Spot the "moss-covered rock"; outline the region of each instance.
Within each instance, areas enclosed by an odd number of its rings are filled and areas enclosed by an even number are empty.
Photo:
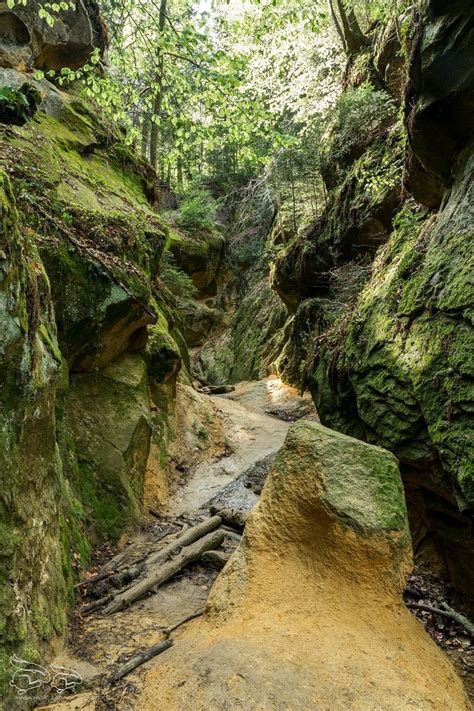
[[[124,528],[140,520],[146,462],[148,458],[151,433],[151,416],[148,397],[148,384],[146,364],[138,354],[122,354],[97,373],[74,374],[70,380],[70,388],[65,409],[65,423],[74,441],[78,465],[75,487],[79,493],[90,522],[90,530],[102,537],[116,538]]]
[[[413,49],[409,61],[410,82],[404,101],[409,146],[405,150],[397,128],[388,141],[365,143],[357,137],[341,143],[351,150],[340,153],[341,136],[334,138],[326,163],[334,167],[328,208],[313,229],[289,247],[276,263],[273,284],[294,315],[290,336],[278,363],[279,371],[296,384],[309,386],[323,423],[344,433],[386,447],[397,455],[406,489],[415,548],[422,561],[444,561],[458,590],[472,596],[473,525],[472,364],[473,331],[472,326],[473,280],[472,242],[474,223],[472,181],[474,166],[472,135],[472,64],[465,58],[472,49],[472,6],[464,0],[446,6],[430,0],[415,23],[403,19],[401,36],[412,36]],[[385,32],[375,31],[375,65],[382,79],[389,65],[390,32],[388,24]],[[437,215],[430,215],[400,191],[401,165],[405,159],[404,183],[413,196],[429,208],[443,207]],[[384,225],[383,244],[376,252],[370,229],[379,222]],[[372,187],[379,185],[378,197],[367,188],[373,178]],[[408,203],[397,213],[401,198]]]
[[[126,527],[140,522],[151,441],[161,451],[165,449],[166,421],[177,375],[182,363],[189,364],[178,311],[159,280],[159,263],[169,233],[154,209],[156,194],[154,172],[121,143],[120,133],[89,106],[58,91],[50,91],[34,122],[17,129],[0,128],[0,196],[2,224],[0,235],[0,422],[1,536],[4,543],[0,557],[0,665],[8,676],[8,655],[16,651],[27,659],[40,661],[45,641],[62,631],[80,568],[88,563],[92,542],[117,538]],[[161,398],[151,414],[150,393],[162,387]]]
[[[472,96],[474,85],[474,73],[472,59],[472,26],[474,19],[474,8],[470,0],[457,0],[446,5],[435,0],[428,0],[424,6],[417,31],[411,59],[405,106],[406,120],[409,140],[415,159],[410,161],[405,178],[408,188],[418,201],[435,206],[440,204],[444,189],[452,185],[455,175],[454,167],[457,154],[472,140],[472,127],[474,119]],[[442,190],[433,191],[434,180],[440,182]],[[421,164],[423,171],[418,170]]]
[[[61,572],[62,544],[60,533],[60,510],[58,496],[61,489],[62,469],[56,443],[55,396],[62,365],[57,345],[49,282],[34,244],[21,236],[16,208],[9,181],[4,172],[0,171],[0,382],[0,552],[0,688],[9,680],[8,656],[15,651],[41,648],[51,635],[60,632],[64,626],[66,605],[66,585]]]
[[[169,234],[169,240],[166,247],[172,254],[179,268],[190,276],[200,296],[214,296],[217,292],[217,274],[225,241],[222,235],[213,231],[204,231],[199,234],[181,232],[173,228]]]
[[[234,708],[265,708],[270,704],[277,708],[364,709],[392,709],[427,708],[465,711],[469,706],[461,680],[446,657],[402,603],[402,593],[411,565],[411,550],[403,489],[395,458],[388,452],[329,430],[317,424],[302,421],[292,426],[269,474],[261,498],[248,518],[242,542],[216,581],[199,625],[188,627],[181,649],[172,648],[159,672],[148,675],[140,701],[161,697],[173,710],[189,707],[189,698],[195,711],[227,708],[231,692]]]
[[[445,208],[435,221],[429,220],[421,227],[418,219],[405,210],[397,221],[398,227],[374,263],[372,276],[360,297],[356,311],[332,330],[327,330],[318,347],[311,371],[309,382],[321,418],[328,425],[392,449],[401,461],[403,475],[423,488],[430,525],[458,586],[466,590],[472,586],[466,578],[472,543],[464,537],[470,525],[467,510],[474,506],[473,437],[471,414],[474,334],[471,323],[471,306],[474,293],[472,251],[473,226],[471,173],[474,165],[471,153],[464,158],[464,166]]]
[[[271,281],[272,287],[279,295],[290,311],[295,312],[301,300],[324,295],[330,284],[330,271],[346,261],[374,255],[378,247],[385,242],[391,230],[393,217],[401,200],[401,179],[403,163],[403,147],[400,140],[400,125],[395,125],[388,134],[378,137],[345,171],[341,182],[334,187],[326,209],[321,217],[299,238],[290,245],[276,260],[272,268]]]

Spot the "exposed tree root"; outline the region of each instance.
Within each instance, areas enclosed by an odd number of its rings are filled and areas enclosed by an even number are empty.
[[[167,637],[174,631],[186,623],[203,615],[204,611],[204,608],[201,608],[181,620],[181,621],[170,627],[163,629],[163,634]]]

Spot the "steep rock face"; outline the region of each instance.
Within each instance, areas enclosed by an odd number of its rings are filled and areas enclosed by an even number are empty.
[[[217,293],[217,273],[220,263],[225,239],[219,234],[208,232],[199,235],[184,234],[173,229],[170,233],[169,249],[179,268],[191,277],[200,297],[213,296]]]
[[[146,364],[139,354],[125,353],[112,361],[97,373],[83,373],[72,376],[65,408],[65,427],[74,440],[78,466],[77,486],[87,509],[91,515],[98,535],[116,536],[128,525],[139,519],[144,495],[145,472],[149,453],[152,427]]]
[[[324,422],[345,432],[362,437],[391,449],[401,461],[403,475],[410,489],[421,490],[422,510],[415,516],[416,544],[432,533],[457,587],[469,594],[473,581],[470,577],[472,554],[471,523],[468,511],[473,505],[472,447],[473,433],[471,414],[473,333],[471,322],[473,287],[472,277],[473,195],[470,183],[473,163],[470,155],[457,181],[444,211],[421,227],[409,222],[397,230],[374,262],[373,275],[359,299],[356,312],[341,329],[336,326],[322,339],[309,380],[310,388]]]
[[[8,177],[0,170],[0,381],[0,551],[0,686],[8,680],[8,655],[15,650],[32,651],[39,640],[61,630],[64,624],[64,612],[66,601],[66,581],[61,572],[62,561],[67,559],[67,551],[61,549],[61,513],[58,501],[62,488],[62,467],[56,443],[55,398],[61,371],[61,357],[57,345],[53,310],[48,279],[33,242],[23,237],[19,230],[18,216]]]
[[[444,189],[452,185],[456,174],[456,158],[472,138],[474,119],[474,100],[473,96],[474,76],[474,6],[465,0],[456,0],[448,5],[439,1],[431,0],[427,4],[423,21],[423,27],[419,32],[411,58],[406,100],[406,116],[409,140],[415,159],[415,165],[418,161],[426,173],[424,180],[416,169],[413,176],[408,170],[407,183],[414,197],[421,203],[436,206],[436,195],[430,195],[430,187],[435,179],[439,181]],[[438,206],[441,201],[442,191],[438,190]]]
[[[270,707],[380,709],[395,711],[414,708],[458,711],[469,708],[461,683],[450,663],[402,603],[402,590],[412,562],[403,490],[395,459],[392,454],[307,421],[293,425],[268,477],[261,498],[249,517],[242,543],[214,585],[204,618],[185,633],[185,639],[162,657],[157,668],[148,673],[139,702],[141,708],[151,708],[157,697],[170,710]],[[387,658],[397,661],[387,665]]]
[[[295,312],[300,302],[305,299],[322,295],[331,284],[331,270],[350,260],[360,260],[374,255],[378,247],[385,242],[392,227],[392,219],[401,201],[402,150],[399,142],[400,128],[395,122],[390,128],[386,127],[386,118],[382,117],[381,123],[374,127],[373,142],[367,147],[365,139],[361,147],[353,146],[340,167],[335,165],[330,168],[331,179],[341,173],[341,181],[332,187],[328,206],[320,219],[313,225],[278,258],[273,266],[271,277],[272,286],[291,312]],[[363,154],[351,161],[352,149]]]
[[[221,283],[215,303],[215,311],[220,314],[202,347],[193,356],[193,367],[196,375],[205,382],[212,384],[231,383],[247,380],[257,380],[269,374],[284,342],[285,333],[283,328],[287,319],[285,308],[268,284],[269,263],[264,251],[274,243],[275,207],[267,198],[260,202],[257,196],[243,200],[228,224],[228,239],[221,266]]]
[[[0,403],[1,551],[0,556],[1,668],[9,678],[8,656],[15,651],[31,661],[39,660],[47,641],[62,630],[71,601],[77,568],[88,564],[91,542],[117,538],[125,528],[142,521],[146,477],[151,488],[167,474],[154,464],[153,452],[161,462],[171,428],[167,425],[181,364],[188,361],[177,309],[159,281],[160,259],[169,234],[154,209],[158,197],[153,170],[121,142],[120,132],[99,117],[93,107],[10,66],[0,69],[1,96],[34,96],[34,122],[11,120],[9,125],[0,124],[0,152],[2,229],[0,233]],[[80,51],[81,12],[66,39],[61,34],[58,52]],[[21,25],[0,15],[0,23],[12,49],[18,48]],[[53,40],[46,40],[48,63],[56,53]],[[87,2],[89,19],[98,15],[96,6]]]
[[[343,260],[329,273],[316,264],[309,284],[328,282],[326,291],[314,290],[298,294],[294,328],[280,366],[289,379],[309,385],[323,424],[388,448],[399,458],[406,490],[415,551],[420,559],[446,566],[457,589],[471,596],[474,581],[471,575],[473,550],[472,525],[473,490],[472,451],[472,241],[474,221],[472,184],[473,159],[471,102],[472,92],[472,61],[465,60],[468,53],[472,57],[472,8],[465,1],[447,7],[432,1],[416,30],[406,100],[407,129],[410,146],[406,155],[406,180],[415,197],[432,209],[445,197],[440,213],[429,215],[411,200],[396,214],[373,264]],[[290,263],[282,266],[300,283],[290,255]]]

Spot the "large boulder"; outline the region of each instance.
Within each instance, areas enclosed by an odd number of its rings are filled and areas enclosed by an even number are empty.
[[[102,56],[107,48],[107,31],[95,0],[77,3],[77,7],[54,11],[50,6],[45,8],[34,0],[25,4],[17,3],[11,8],[4,2],[0,2],[0,66],[15,68],[24,71],[33,67],[49,70],[59,70],[64,67],[77,70],[88,61],[92,52],[97,48]],[[46,17],[45,12],[50,14]]]
[[[204,619],[189,630],[147,675],[138,706],[150,709],[157,698],[168,710],[195,711],[202,709],[301,708],[403,711],[414,708],[450,711],[468,710],[466,695],[453,667],[402,602],[402,590],[411,565],[411,551],[403,490],[395,458],[388,452],[334,432],[314,423],[302,421],[293,425],[269,475],[261,499],[250,515],[242,543],[212,589]]]

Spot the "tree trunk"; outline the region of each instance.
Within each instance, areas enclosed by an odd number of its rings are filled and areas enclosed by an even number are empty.
[[[177,183],[180,189],[183,185],[183,168],[181,156],[178,156],[177,161],[176,172],[177,170]]]
[[[347,53],[347,48],[345,39],[344,34],[341,27],[336,14],[332,0],[328,0],[329,8],[330,12],[335,28],[340,39],[345,53]]]
[[[147,160],[149,155],[150,133],[151,126],[148,116],[144,115],[142,122],[142,149],[141,147],[142,156]]]
[[[157,52],[157,63],[156,82],[157,86],[153,104],[153,116],[159,118],[161,113],[163,94],[163,78],[164,66],[163,57],[159,49]],[[159,124],[153,122],[151,127],[150,146],[150,163],[155,170],[157,169],[158,157],[158,150],[160,134]],[[167,0],[161,0],[160,4],[159,19],[159,33],[164,30],[166,20]]]
[[[346,9],[342,0],[336,0],[337,7],[339,12],[340,22],[338,20],[334,7],[333,0],[329,0],[329,4],[331,15],[337,31],[341,39],[346,54],[350,56],[359,53],[367,47],[368,41],[361,29],[353,8]]]

